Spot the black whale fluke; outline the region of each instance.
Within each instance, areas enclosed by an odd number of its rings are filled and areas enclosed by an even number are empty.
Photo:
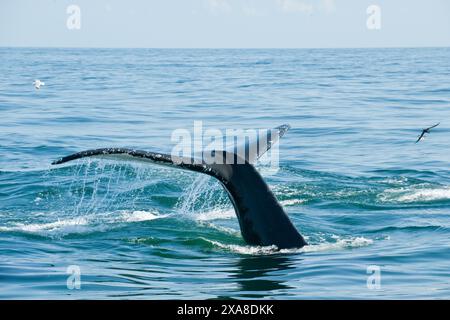
[[[255,159],[261,156],[291,128],[287,124],[268,131],[267,136],[258,136],[256,141],[251,141],[246,144],[246,150],[252,152],[245,152],[245,159],[239,158],[238,154],[228,151],[214,151],[224,159],[234,159],[230,164],[226,161],[213,164],[207,164],[202,159],[186,158],[173,159],[171,155],[123,148],[106,148],[83,151],[64,157],[52,163],[54,165],[61,164],[74,160],[87,157],[98,157],[116,160],[147,162],[206,174],[218,179],[227,192],[236,212],[243,238],[250,245],[268,246],[273,245],[279,249],[300,248],[307,244],[303,237],[296,229],[270,189],[262,177],[251,163]],[[252,145],[259,142],[258,148],[252,148]],[[239,159],[243,161],[235,161]]]

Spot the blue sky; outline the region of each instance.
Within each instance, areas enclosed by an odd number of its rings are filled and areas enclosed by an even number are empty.
[[[0,46],[103,47],[216,48],[236,47],[241,48],[369,47],[450,46],[450,1],[445,0],[254,0],[71,0],[0,0]],[[368,30],[366,23],[369,16],[366,11],[370,5],[377,5],[381,10],[381,30]],[[66,11],[69,5],[78,5],[81,13],[81,28],[69,30],[66,25],[69,15]]]

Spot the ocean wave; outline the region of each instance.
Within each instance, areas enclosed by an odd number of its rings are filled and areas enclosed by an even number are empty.
[[[442,189],[429,189],[419,190],[415,191],[410,194],[402,195],[404,196],[399,197],[398,201],[403,202],[429,201],[441,200],[445,200],[450,199],[450,188],[444,188]]]
[[[386,189],[383,193],[379,195],[379,199],[384,202],[412,203],[417,202],[430,202],[437,201],[450,200],[450,187],[445,187],[441,188],[429,188],[411,189],[407,188],[393,189]]]
[[[78,217],[78,218],[58,220],[53,222],[43,223],[29,223],[31,224],[20,223],[10,226],[0,226],[0,231],[7,232],[20,232],[40,235],[43,236],[60,235],[64,235],[76,233],[84,233],[88,231],[92,232],[93,231],[91,226],[89,226],[89,220],[84,217]]]
[[[166,217],[169,215],[159,214],[155,212],[141,211],[135,211],[129,212],[125,211],[102,214],[93,214],[74,218],[60,219],[51,222],[33,223],[18,223],[8,226],[0,226],[0,232],[18,232],[38,235],[46,237],[61,237],[73,234],[83,234],[95,232],[103,232],[117,227],[124,223],[148,221]]]
[[[391,232],[400,231],[409,232],[409,231],[413,232],[422,231],[437,231],[441,230],[444,231],[450,228],[444,225],[435,225],[429,224],[431,225],[414,225],[394,226],[390,226],[374,229],[366,232],[375,233]]]

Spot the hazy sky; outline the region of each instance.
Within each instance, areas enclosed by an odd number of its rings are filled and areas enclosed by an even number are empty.
[[[199,47],[220,48],[235,47],[359,47],[450,46],[450,1],[444,0],[169,0],[0,0],[0,46],[53,46],[86,47]],[[369,15],[366,8],[376,4],[380,9],[380,29],[371,30],[366,26]],[[66,12],[69,5],[76,5],[80,10],[80,29],[69,29],[66,22],[73,15]]]

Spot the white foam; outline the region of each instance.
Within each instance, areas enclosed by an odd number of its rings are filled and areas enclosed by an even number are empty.
[[[158,214],[154,212],[142,211],[134,211],[132,212],[122,212],[122,220],[125,222],[133,222],[148,221],[160,218],[166,217],[168,215],[158,215]]]
[[[408,183],[409,179],[406,177],[400,176],[402,177],[399,177],[387,178],[381,181],[383,183],[391,184],[404,185],[407,183]]]
[[[252,255],[262,255],[273,254],[279,252],[276,246],[245,246],[229,244],[223,244],[219,242],[207,239],[204,239],[207,241],[220,248],[237,253],[241,254]]]
[[[36,223],[29,224],[17,223],[16,225],[8,227],[0,227],[0,231],[17,231],[35,234],[43,235],[47,235],[51,234],[56,235],[60,235],[74,233],[80,233],[85,232],[90,229],[88,226],[88,219],[82,217],[77,218],[62,220],[58,220],[54,222],[38,224]]]
[[[440,189],[428,189],[418,190],[409,194],[404,195],[398,198],[398,201],[403,202],[427,201],[431,201],[442,200],[450,199],[450,188],[442,188]]]
[[[362,237],[354,237],[345,239],[338,238],[335,242],[327,242],[316,244],[307,245],[302,248],[298,249],[284,249],[280,250],[275,246],[247,246],[228,244],[223,244],[219,242],[206,239],[204,239],[216,246],[229,251],[241,254],[252,255],[266,255],[284,253],[304,253],[324,251],[328,251],[341,250],[351,248],[355,248],[367,246],[372,244],[373,240]]]
[[[324,251],[337,250],[362,247],[370,245],[373,243],[373,240],[362,237],[353,237],[355,238],[341,239],[337,239],[336,242],[331,242],[315,244],[306,246],[300,249],[304,252],[313,252]]]
[[[206,221],[222,219],[229,219],[234,218],[236,217],[234,209],[214,209],[214,210],[198,213],[195,214],[195,219],[199,221]]]
[[[166,217],[168,215],[160,215],[154,212],[142,211],[135,211],[131,212],[123,211],[121,212],[110,212],[102,214],[100,213],[65,219],[59,219],[53,222],[37,223],[23,224],[25,223],[19,223],[9,226],[0,226],[0,231],[6,232],[10,231],[17,232],[22,232],[52,237],[57,237],[72,234],[79,234],[100,231],[105,231],[113,228],[121,223],[125,223],[145,221]]]
[[[425,189],[402,189],[389,189],[384,191],[380,196],[380,200],[387,202],[399,202],[408,203],[421,201],[421,202],[442,200],[446,200],[450,199],[450,190],[449,186],[444,188]]]
[[[297,204],[301,204],[305,202],[305,200],[303,199],[287,199],[289,200],[284,200],[280,201],[280,204],[283,206],[292,206]]]
[[[35,203],[38,204],[43,200],[41,197],[36,197],[34,200]]]

